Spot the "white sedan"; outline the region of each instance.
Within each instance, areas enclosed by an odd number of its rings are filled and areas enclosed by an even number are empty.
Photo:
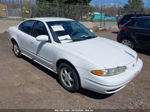
[[[24,55],[30,58],[45,67],[49,69],[57,74],[61,85],[67,90],[71,92],[75,92],[82,88],[88,89],[99,93],[106,94],[111,94],[116,92],[120,90],[126,86],[141,70],[143,65],[142,61],[138,57],[137,53],[128,47],[111,40],[106,39],[101,37],[97,37],[93,32],[78,22],[71,19],[63,18],[31,18],[33,19],[26,20],[17,26],[9,27],[8,31],[10,35],[10,39],[13,45],[13,49],[14,53],[17,57]]]

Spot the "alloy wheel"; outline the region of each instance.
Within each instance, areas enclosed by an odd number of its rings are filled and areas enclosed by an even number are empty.
[[[18,45],[15,43],[13,43],[13,51],[16,57],[21,57],[21,52]]]
[[[72,74],[71,69],[70,71],[67,67],[63,67],[63,69],[62,67],[60,73],[62,81],[65,86],[69,88],[72,88],[74,84],[74,80],[71,76]]]
[[[18,55],[19,55],[20,51],[17,45],[15,43],[13,49],[15,54]]]
[[[126,40],[122,40],[121,43],[133,49],[134,47],[134,45],[132,41],[128,40],[124,39]]]

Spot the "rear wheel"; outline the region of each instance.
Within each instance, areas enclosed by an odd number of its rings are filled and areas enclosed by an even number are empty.
[[[80,87],[79,80],[78,76],[76,72],[72,66],[66,63],[62,63],[62,65],[61,63],[58,69],[58,72],[60,84],[61,84],[63,88],[64,88],[70,92],[74,92],[78,91]]]
[[[21,52],[19,47],[17,43],[15,42],[13,42],[13,51],[16,57],[21,57]]]
[[[135,48],[134,42],[132,40],[128,39],[125,39],[121,40],[121,43],[133,49]]]

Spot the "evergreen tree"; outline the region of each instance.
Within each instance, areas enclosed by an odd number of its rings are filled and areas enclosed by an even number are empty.
[[[128,3],[124,5],[124,9],[126,12],[130,12],[131,14],[131,12],[136,13],[142,12],[144,8],[144,4],[143,0],[128,0]]]

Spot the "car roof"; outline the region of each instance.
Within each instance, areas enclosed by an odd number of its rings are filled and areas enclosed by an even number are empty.
[[[139,17],[133,17],[130,19],[150,19],[150,16],[141,16]]]
[[[126,14],[123,16],[143,16],[146,15],[144,16],[150,15],[150,14]]]
[[[66,18],[56,17],[41,17],[37,18],[33,18],[28,20],[36,20],[44,22],[59,21],[73,21],[73,19]]]

